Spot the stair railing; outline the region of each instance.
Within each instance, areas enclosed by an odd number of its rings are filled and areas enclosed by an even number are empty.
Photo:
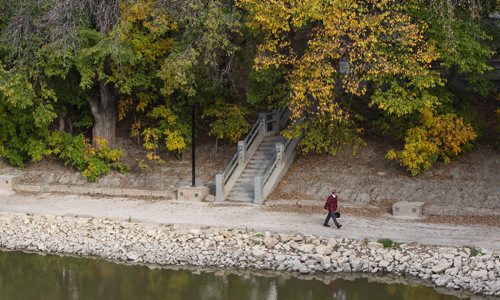
[[[295,156],[295,148],[301,138],[293,138],[295,139],[287,140],[284,146],[282,143],[276,143],[275,147],[275,151],[274,160],[271,166],[267,169],[265,173],[262,177],[258,176],[254,178],[254,203],[261,204],[267,197],[271,192],[283,174],[283,170],[287,165],[289,166],[293,160]]]
[[[267,123],[268,125],[269,120],[273,120],[277,117],[269,116],[275,112],[270,113],[261,113],[250,131],[247,135],[244,140],[238,142],[237,150],[228,164],[222,174],[216,174],[216,202],[223,202],[235,180],[238,175],[236,171],[239,167],[243,167],[261,142],[268,130]]]
[[[237,150],[225,168],[223,174],[216,174],[216,201],[221,203],[225,199],[230,189],[240,174],[243,168],[255,151],[262,140],[268,133],[279,131],[286,123],[289,117],[289,111],[286,107],[281,109],[277,109],[267,113],[261,113],[250,131],[247,135],[244,140],[238,142]]]

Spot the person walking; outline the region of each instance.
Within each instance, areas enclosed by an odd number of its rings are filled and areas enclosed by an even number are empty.
[[[331,195],[327,198],[324,206],[325,212],[327,212],[328,213],[325,220],[323,224],[323,226],[327,227],[331,227],[328,225],[330,218],[332,218],[334,223],[339,230],[342,226],[342,225],[338,223],[335,213],[336,213],[338,206],[338,197],[335,190],[333,190]]]

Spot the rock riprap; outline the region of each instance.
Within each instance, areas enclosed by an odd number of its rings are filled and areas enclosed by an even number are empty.
[[[500,296],[500,252],[481,248],[478,253],[473,249],[465,247],[459,248],[425,246],[416,244],[401,244],[395,249],[384,248],[380,243],[341,238],[330,238],[266,232],[262,233],[238,229],[202,228],[190,228],[177,225],[140,223],[93,218],[51,216],[53,215],[35,215],[9,214],[0,214],[0,247],[4,249],[99,257],[104,259],[163,265],[184,265],[241,269],[245,268],[295,272],[305,274],[324,272],[352,272],[408,274],[426,280],[430,280],[438,286],[488,295]]]

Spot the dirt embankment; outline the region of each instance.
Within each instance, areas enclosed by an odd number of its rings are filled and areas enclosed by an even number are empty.
[[[500,156],[498,151],[486,146],[462,156],[457,160],[448,165],[437,163],[430,171],[415,177],[410,176],[396,161],[389,161],[384,158],[388,147],[372,143],[360,150],[356,156],[346,152],[335,156],[298,157],[288,172],[270,197],[268,202],[283,200],[321,200],[327,197],[332,189],[336,189],[341,200],[359,206],[370,206],[374,204],[385,206],[396,201],[422,201],[430,204],[444,206],[452,206],[459,210],[463,207],[494,209],[500,209]]]
[[[448,208],[436,214],[469,215],[500,215],[500,156],[497,150],[486,146],[462,156],[450,165],[438,164],[426,173],[415,177],[410,176],[397,162],[385,160],[385,155],[388,147],[379,143],[369,143],[354,156],[347,152],[333,156],[316,156],[312,157],[298,156],[295,162],[266,202],[278,209],[282,205],[293,207],[293,211],[302,211],[297,203],[308,203],[317,208],[333,189],[337,190],[346,210],[349,205],[353,214],[369,217],[379,215],[388,211],[392,203],[402,200],[413,201],[423,201],[432,205],[432,210],[439,206]],[[80,175],[63,164],[58,160],[50,158],[38,163],[28,165],[24,172],[22,183],[37,185],[72,185],[83,186],[89,189],[100,187],[107,188],[124,188],[174,192],[179,186],[191,184],[191,158],[188,153],[181,159],[170,157],[163,163],[156,163],[145,169],[139,168],[137,162],[144,158],[145,152],[125,143],[122,147],[127,150],[127,163],[132,166],[131,172],[124,174],[114,172],[93,183],[89,183]],[[227,145],[219,148],[218,152],[214,153],[212,145],[207,144],[198,147],[196,169],[196,184],[210,186],[214,192],[214,179],[216,174],[221,172],[234,153],[235,148]],[[0,172],[5,173],[18,171],[4,165]],[[493,223],[500,223],[499,218],[494,218]]]

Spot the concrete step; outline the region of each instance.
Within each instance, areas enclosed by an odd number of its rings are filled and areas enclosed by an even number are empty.
[[[263,155],[274,156],[276,152],[273,150],[265,151],[258,149],[256,149],[258,150],[254,152],[252,156],[253,158],[256,155],[261,155],[261,156]]]
[[[254,194],[252,193],[243,193],[237,192],[239,193],[232,192],[231,191],[227,197],[227,199],[230,201],[243,202],[253,202],[254,196]]]
[[[229,195],[226,199],[226,201],[230,202],[234,202],[249,203],[253,203],[253,198],[246,198],[230,197]]]
[[[253,188],[252,190],[248,189],[249,190],[239,190],[241,191],[231,190],[232,191],[228,194],[236,195],[247,196],[251,196],[253,197],[254,192]]]
[[[256,153],[251,157],[250,161],[261,160],[265,161],[274,160],[274,154],[271,155],[267,154],[262,154]]]
[[[252,160],[247,163],[247,167],[253,168],[256,167],[264,167],[268,165],[274,161],[274,159],[261,159],[257,160]]]
[[[254,170],[257,169],[261,169],[266,168],[269,164],[273,162],[274,161],[270,160],[268,161],[259,161],[251,164],[247,164],[246,169],[250,169]]]
[[[244,184],[242,185],[248,184],[252,185],[253,183],[254,178],[253,180],[253,178],[246,176],[248,177],[239,177],[234,184],[236,185],[234,186],[239,185]]]
[[[274,143],[272,144],[263,144],[259,145],[257,149],[256,148],[257,152],[259,150],[271,150],[271,151],[275,149],[276,147]]]
[[[268,136],[263,139],[263,142],[274,141],[278,141],[285,140],[284,137],[283,137],[279,135],[276,135],[272,136]]]
[[[260,161],[265,162],[274,160],[274,155],[255,155],[248,161],[251,162],[258,162]]]
[[[226,198],[228,201],[243,202],[253,202],[254,196],[254,183],[255,177],[260,176],[262,177],[274,161],[275,159],[275,155],[276,143],[285,143],[285,139],[281,136],[276,134],[277,135],[268,136],[263,139],[250,159],[231,190]]]
[[[244,177],[253,177],[261,175],[265,173],[266,169],[261,169],[257,170],[246,170],[247,172],[241,174],[243,178]]]
[[[247,165],[246,169],[251,170],[258,170],[265,169],[272,164],[273,161],[271,160],[264,163],[258,163],[250,165]]]
[[[254,174],[263,172],[267,169],[267,165],[263,166],[257,167],[253,167],[244,169],[242,173],[243,175]]]

